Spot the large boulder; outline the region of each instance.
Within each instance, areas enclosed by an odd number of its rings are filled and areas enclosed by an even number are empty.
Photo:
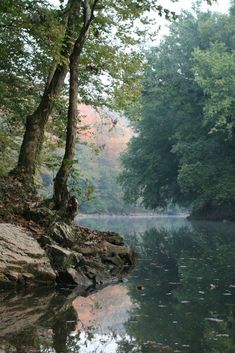
[[[25,285],[30,286],[54,284],[55,283],[56,275],[52,268],[44,250],[40,246],[36,240],[23,228],[7,223],[2,223],[0,226],[0,288],[23,286]]]

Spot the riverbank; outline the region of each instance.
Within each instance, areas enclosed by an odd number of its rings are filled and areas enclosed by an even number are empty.
[[[152,214],[139,213],[137,214],[125,214],[127,215],[119,214],[78,214],[78,217],[77,215],[76,220],[83,219],[83,218],[90,219],[95,218],[93,219],[100,218],[121,218],[119,219],[126,218],[140,218],[138,219],[144,218],[142,219],[151,218],[185,218],[189,217],[189,214],[185,213],[183,213],[171,215],[165,213],[161,213],[157,214],[158,213]]]
[[[204,220],[211,221],[222,222],[226,221],[233,222],[235,221],[235,204],[231,204],[227,203],[229,204],[215,205],[208,205],[198,209],[193,209],[191,213],[188,218],[190,219],[188,220]]]
[[[133,265],[135,261],[135,253],[130,247],[125,245],[121,236],[116,233],[93,231],[87,228],[68,223],[60,217],[56,211],[46,207],[33,188],[20,181],[13,178],[1,178],[0,183],[0,252],[2,256],[0,260],[0,288],[17,288],[46,285],[51,286],[81,287],[85,288],[116,281],[123,277]]]

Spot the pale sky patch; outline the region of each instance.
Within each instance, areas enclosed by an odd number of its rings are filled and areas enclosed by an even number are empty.
[[[165,8],[167,8],[172,11],[175,11],[178,15],[184,10],[190,10],[195,2],[195,0],[178,0],[178,1],[174,3],[170,0],[159,0],[157,3]],[[229,9],[230,5],[230,0],[218,0],[212,5],[207,5],[205,0],[202,2],[201,9],[204,11],[213,11],[223,13],[227,13]],[[156,39],[156,42],[160,42],[159,41],[163,36],[168,34],[169,32],[169,26],[170,22],[163,18],[159,17],[158,18],[157,24],[162,27],[161,28]],[[48,0],[54,5],[58,7],[60,3],[59,0]]]
[[[168,0],[159,0],[159,4],[160,4],[164,7],[176,12],[178,15],[184,10],[190,11],[195,3],[197,1],[193,0],[179,0],[178,2],[174,3],[172,1]],[[215,12],[226,13],[229,11],[230,5],[230,0],[217,0],[212,6],[208,5],[205,0],[202,2],[201,9],[203,11],[211,11]],[[161,26],[161,30],[160,30],[158,35],[157,42],[165,35],[169,34],[169,28],[170,22],[166,20],[163,18],[159,18],[158,24]]]

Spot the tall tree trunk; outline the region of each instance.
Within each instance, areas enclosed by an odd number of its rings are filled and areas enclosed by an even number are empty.
[[[77,106],[78,88],[78,65],[72,61],[70,64],[70,78],[69,101],[67,127],[66,143],[65,152],[62,163],[54,181],[54,198],[55,204],[57,209],[61,209],[66,212],[68,202],[70,197],[67,185],[68,180],[73,164],[76,142],[76,135],[78,120],[78,110]]]
[[[89,0],[83,2],[84,18],[84,25],[79,37],[77,39],[72,53],[70,57],[70,79],[69,102],[67,122],[67,129],[65,153],[62,162],[61,166],[54,180],[54,198],[55,208],[60,210],[68,216],[75,216],[72,214],[68,215],[68,207],[70,198],[70,194],[68,188],[68,179],[70,175],[73,164],[76,144],[76,136],[78,119],[78,109],[77,105],[78,91],[78,66],[80,57],[90,26],[92,22],[95,8],[98,0],[94,1],[92,8],[89,5]]]
[[[66,75],[68,71],[68,64],[65,62],[70,60],[69,59],[74,43],[72,39],[75,35],[76,28],[78,25],[78,21],[80,10],[81,0],[69,0],[66,11],[66,26],[65,35],[61,51],[61,56],[63,59],[63,64],[58,64],[54,66],[49,75],[48,80],[43,95],[39,104],[33,114],[27,117],[26,122],[26,127],[20,151],[17,167],[13,172],[16,174],[23,174],[32,179],[35,173],[37,161],[40,153],[44,136],[45,126],[54,107],[55,98],[58,96],[63,86]]]

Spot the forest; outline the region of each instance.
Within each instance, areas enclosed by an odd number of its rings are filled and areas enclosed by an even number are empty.
[[[235,117],[234,113],[235,103],[234,89],[235,85],[235,8],[232,4],[229,15],[209,12],[201,12],[197,6],[190,12],[183,13],[179,20],[171,25],[169,35],[163,40],[159,46],[151,48],[147,53],[147,63],[144,75],[143,88],[141,99],[141,120],[133,124],[137,135],[131,139],[127,152],[122,155],[124,170],[119,178],[124,191],[126,201],[134,203],[139,202],[148,208],[154,209],[163,208],[170,204],[177,204],[191,209],[191,218],[218,220],[235,220]]]
[[[144,1],[143,5],[133,8],[132,2],[122,2],[112,7],[109,1],[99,4],[99,1],[61,1],[58,8],[46,1],[19,0],[19,1],[2,1],[0,10],[1,36],[1,73],[1,173],[5,175],[10,172],[11,175],[23,180],[24,185],[30,185],[35,189],[41,166],[54,156],[53,149],[64,148],[64,155],[58,164],[54,184],[53,200],[55,209],[65,213],[71,196],[69,185],[75,162],[76,135],[79,127],[78,101],[95,106],[110,106],[114,110],[122,110],[136,100],[140,91],[140,72],[142,65],[143,57],[137,47],[141,32],[134,24],[137,20],[143,23],[143,33],[145,32],[149,22],[146,18],[146,12],[153,8],[158,14],[163,12],[163,7],[156,7],[149,1]],[[116,33],[116,41],[110,41],[112,33]]]
[[[112,200],[109,211],[114,212],[122,207],[120,197],[112,186],[112,175],[107,175],[112,166],[100,168],[101,175],[97,180],[87,180],[82,168],[88,168],[87,163],[81,164],[82,157],[79,153],[86,141],[82,141],[82,135],[88,128],[84,123],[81,105],[92,106],[98,113],[108,108],[111,113],[111,124],[114,128],[117,123],[116,114],[122,115],[132,110],[139,111],[145,56],[140,47],[156,35],[158,19],[163,17],[169,20],[177,19],[176,13],[151,0],[138,1],[82,0],[55,1],[39,0],[5,0],[0,2],[0,94],[1,98],[0,117],[0,247],[0,288],[18,288],[43,285],[93,287],[119,278],[133,266],[136,258],[135,250],[126,244],[121,236],[108,230],[99,232],[80,225],[77,216],[81,210],[84,196],[90,199],[95,184],[103,187],[95,212],[108,211],[107,203]],[[94,152],[98,153],[104,148],[93,143]],[[51,183],[50,194],[42,188]],[[91,164],[95,167],[94,158]]]
[[[235,251],[235,0],[0,0],[0,353],[199,353],[234,353],[235,349]]]
[[[60,7],[56,7],[45,1],[18,0],[13,3],[4,0],[1,4],[1,51],[0,56],[1,130],[0,135],[1,153],[0,174],[19,176],[38,189],[40,187],[42,168],[55,171],[52,200],[55,208],[65,213],[70,198],[73,194],[84,203],[84,195],[91,199],[99,187],[89,172],[88,159],[84,155],[84,148],[78,149],[79,136],[82,132],[82,118],[79,114],[78,102],[82,102],[95,108],[104,107],[127,116],[134,131],[134,136],[122,158],[122,170],[119,180],[123,190],[125,202],[157,211],[172,207],[183,207],[191,211],[191,217],[218,220],[233,219],[235,210],[234,146],[234,34],[234,4],[228,14],[202,12],[198,3],[191,12],[185,12],[176,20],[176,13],[146,0],[142,6],[132,8],[132,2],[124,2],[112,8],[108,1],[102,6],[97,2],[72,1],[67,3],[61,0]],[[145,16],[150,11],[155,11],[157,16],[164,16],[172,21],[169,34],[163,38],[158,46],[151,46],[143,51],[139,49],[145,35],[149,41],[153,34],[148,33],[152,19]],[[101,199],[100,205],[89,207],[94,212],[121,212],[132,208],[124,205],[121,199],[122,192],[116,181],[118,169],[105,187],[115,189],[119,199],[104,207]],[[82,176],[88,172],[92,179],[84,184]],[[110,42],[110,37],[115,31],[117,40]],[[136,24],[136,20],[141,22],[141,31]],[[82,160],[87,160],[88,165],[81,165]],[[115,207],[118,201],[121,207]]]
[[[191,211],[192,217],[217,220],[234,219],[235,207],[234,146],[234,34],[234,4],[228,14],[201,12],[199,4],[194,6],[194,11],[185,12],[176,20],[175,13],[146,1],[142,7],[132,8],[132,3],[125,2],[113,8],[108,19],[105,11],[109,11],[110,3],[102,5],[87,1],[88,8],[81,2],[72,1],[65,4],[62,0],[59,9],[44,1],[17,0],[13,3],[4,0],[1,4],[1,15],[0,90],[1,96],[0,175],[19,175],[40,189],[42,170],[56,170],[52,197],[56,209],[65,211],[70,198],[74,193],[83,205],[85,196],[92,213],[109,212],[126,212],[135,210],[130,204],[152,210],[163,210],[170,207],[182,207]],[[92,180],[92,157],[85,156],[86,152],[78,147],[79,136],[82,132],[82,118],[79,114],[78,101],[96,108],[104,107],[127,116],[135,134],[122,158],[122,172],[118,179],[124,192],[125,206],[122,200],[122,192],[116,181],[121,166],[116,171],[104,187]],[[148,34],[151,22],[145,14],[150,10],[171,20],[170,34],[163,38],[160,44],[140,51],[139,46],[145,35],[150,39],[153,34]],[[95,193],[105,194],[105,187],[116,191],[116,201],[109,202],[105,195],[106,207],[101,199],[95,207]],[[72,41],[77,41],[77,51],[74,55],[76,69],[72,81]],[[114,30],[117,34],[116,42],[109,41]],[[90,181],[84,183],[83,175],[91,175]],[[79,11],[76,19],[74,6],[78,6]],[[141,31],[134,23],[141,21]],[[91,11],[97,12],[93,20]],[[70,70],[70,81],[66,76]]]

